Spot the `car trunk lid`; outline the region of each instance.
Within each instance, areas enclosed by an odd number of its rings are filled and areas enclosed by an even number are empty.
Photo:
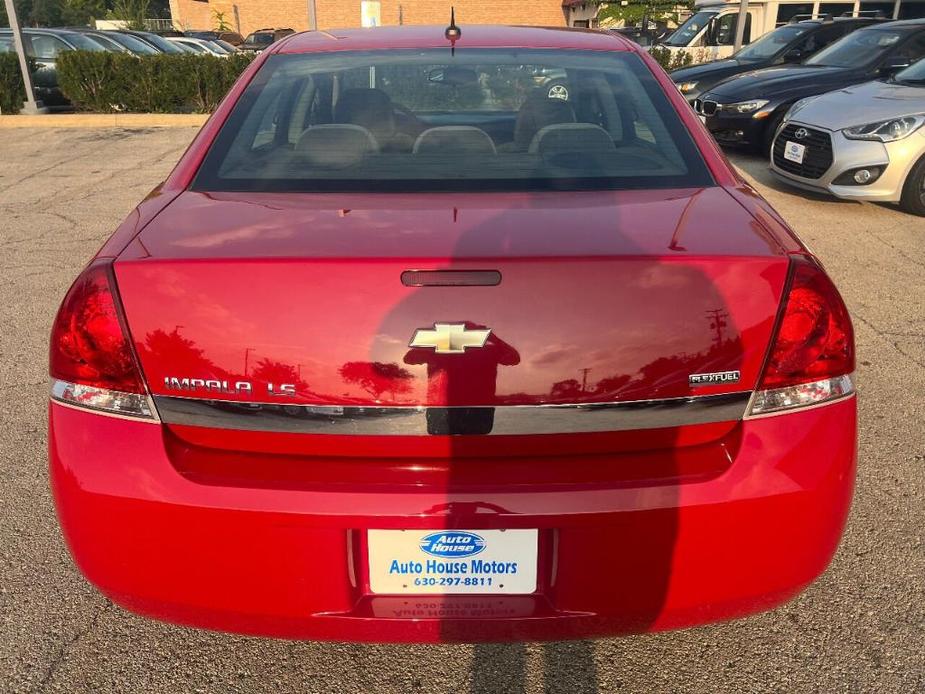
[[[377,408],[488,408],[640,402],[750,391],[759,377],[787,273],[787,257],[771,235],[721,187],[691,190],[499,195],[362,196],[184,193],[156,218],[114,264],[128,323],[153,396],[233,402],[244,415],[258,403],[290,408],[291,416],[313,414],[299,406],[323,407],[325,416],[337,416],[339,407],[361,415]],[[401,277],[408,271],[478,271],[501,280],[450,286],[406,286]],[[737,373],[737,377],[693,384],[691,375]],[[457,352],[439,353],[437,345],[455,334]],[[427,433],[490,433],[483,428],[471,432],[434,429]],[[494,432],[516,436],[517,428]]]

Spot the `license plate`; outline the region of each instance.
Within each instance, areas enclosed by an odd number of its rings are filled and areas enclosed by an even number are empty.
[[[806,146],[791,141],[787,141],[785,145],[784,154],[784,159],[800,164],[802,163],[805,155]]]
[[[534,529],[489,530],[374,530],[367,533],[370,590],[378,594],[528,594],[536,591],[538,531]]]

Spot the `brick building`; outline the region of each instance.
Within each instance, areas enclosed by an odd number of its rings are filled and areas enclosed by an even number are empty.
[[[381,25],[417,24],[444,24],[448,22],[451,5],[455,6],[457,21],[461,24],[520,24],[546,26],[588,25],[584,23],[588,3],[577,3],[571,0],[273,0],[169,0],[174,26],[180,29],[215,29],[220,16],[230,27],[244,35],[260,28],[292,28],[298,31],[310,29],[313,6],[319,29],[342,28]]]

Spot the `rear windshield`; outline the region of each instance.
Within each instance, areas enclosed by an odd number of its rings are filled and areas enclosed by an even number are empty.
[[[112,36],[114,40],[127,48],[133,53],[141,55],[153,55],[158,53],[159,51],[143,41],[133,36],[114,32]]]
[[[212,146],[194,182],[194,189],[209,191],[392,191],[598,189],[693,187],[713,184],[703,159],[659,84],[638,56],[624,52],[556,51],[509,49],[458,49],[453,57],[447,49],[272,55],[241,97]]]
[[[66,34],[67,39],[76,49],[100,52],[108,50],[104,45],[93,40],[92,36],[89,37],[75,32]]]
[[[203,45],[199,44],[192,40],[188,42],[178,42],[178,45],[181,45],[187,49],[191,52],[200,53],[205,53],[209,52]]]
[[[752,61],[764,60],[773,56],[785,48],[797,38],[810,30],[811,25],[789,25],[775,29],[739,51],[734,57],[741,60]]]
[[[908,34],[904,32],[881,29],[865,29],[852,33],[827,47],[805,62],[809,65],[814,65],[840,67],[850,67],[861,66],[874,62],[900,42]]]
[[[186,52],[177,45],[156,34],[147,33],[143,35],[143,40],[152,45],[164,53],[175,54],[181,54]]]

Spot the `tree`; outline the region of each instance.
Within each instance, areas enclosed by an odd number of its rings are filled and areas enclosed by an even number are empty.
[[[294,384],[297,392],[303,392],[308,388],[308,384],[302,379],[296,366],[267,358],[261,358],[250,375],[255,381],[261,381],[273,384],[277,388],[282,384]]]
[[[62,17],[62,5],[61,0],[32,0],[32,8],[28,24],[36,26],[60,26]],[[24,18],[20,17],[21,21]]]
[[[20,22],[25,26],[73,26],[92,25],[93,21],[107,16],[126,21],[133,27],[144,28],[144,19],[170,16],[168,0],[14,0]],[[9,23],[4,2],[0,1],[0,27],[8,27]]]
[[[554,383],[551,389],[550,395],[553,399],[560,400],[570,398],[575,398],[581,395],[583,392],[581,383],[575,379],[568,379]]]
[[[61,21],[64,26],[92,26],[95,20],[105,17],[107,9],[104,0],[63,0],[61,10]]]
[[[114,19],[126,22],[128,28],[134,30],[145,30],[145,21],[150,15],[150,0],[113,0],[111,10],[108,14]]]
[[[622,23],[626,26],[637,25],[643,21],[664,22],[670,21],[677,22],[680,8],[693,6],[691,0],[684,0],[677,2],[670,0],[617,0],[619,1],[602,5],[598,15],[601,26],[607,26]]]
[[[389,392],[394,400],[396,395],[411,392],[413,375],[407,370],[394,363],[372,362],[346,362],[339,370],[341,376],[346,382],[356,384],[378,400],[384,393]]]
[[[232,25],[228,22],[226,13],[217,10],[213,10],[213,18],[215,29],[216,31],[221,32],[232,31],[233,29]]]
[[[20,23],[26,25],[31,23],[32,10],[33,6],[33,0],[14,0],[14,3]],[[0,2],[0,27],[10,27],[9,19],[6,12],[5,2]]]

